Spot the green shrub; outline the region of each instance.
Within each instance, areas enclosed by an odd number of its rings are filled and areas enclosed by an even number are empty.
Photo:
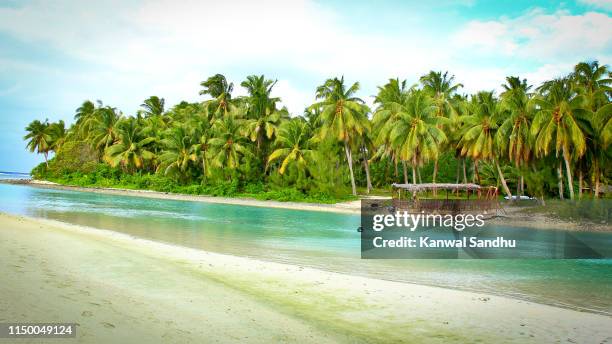
[[[257,194],[261,193],[265,191],[264,185],[260,182],[256,183],[252,183],[248,184],[244,187],[244,193],[249,194]]]
[[[82,141],[68,141],[58,151],[53,159],[49,162],[49,172],[53,175],[58,176],[65,173],[79,171],[85,173],[89,173],[94,172],[99,161],[99,157],[97,151],[88,144]]]

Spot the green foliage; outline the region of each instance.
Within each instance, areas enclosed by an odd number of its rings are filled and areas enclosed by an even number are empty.
[[[359,83],[345,83],[344,77],[327,79],[315,92],[316,102],[305,109],[303,116],[291,116],[286,108],[279,108],[280,98],[273,96],[276,82],[261,75],[252,75],[238,85],[246,88],[245,96],[232,97],[235,85],[219,73],[200,83],[205,101],[192,103],[184,101],[167,109],[163,98],[153,96],[143,101],[136,116],[125,116],[117,109],[102,103],[86,101],[76,110],[74,123],[67,129],[64,122],[33,121],[27,126],[25,139],[28,150],[45,155],[45,162],[32,169],[33,177],[71,185],[139,189],[202,195],[330,203],[355,198],[357,191],[383,193],[395,182],[451,183],[476,180],[480,184],[501,187],[508,195],[525,181],[527,193],[539,197],[563,195],[565,186],[573,199],[577,174],[587,190],[600,190],[612,180],[612,108],[610,103],[612,81],[608,67],[594,62],[578,63],[570,74],[532,89],[527,80],[514,76],[506,78],[502,93],[480,92],[470,96],[457,94],[461,86],[450,73],[429,71],[413,87],[396,77],[380,88],[375,100],[376,108],[371,111],[358,96]]]
[[[45,176],[58,176],[72,172],[87,173],[93,172],[97,167],[99,160],[97,152],[88,144],[83,141],[67,141],[57,152],[55,157],[49,161],[48,166],[39,165],[32,171],[33,177],[41,179]]]
[[[321,192],[305,193],[295,188],[280,188],[271,190],[261,183],[247,184],[242,186],[236,181],[222,181],[210,185],[194,184],[181,184],[174,179],[160,174],[125,174],[118,168],[114,168],[102,163],[95,164],[88,172],[83,171],[71,172],[49,173],[44,162],[33,169],[32,173],[35,178],[41,178],[61,184],[82,187],[95,187],[146,190],[162,192],[221,197],[245,197],[266,200],[301,202],[333,203],[354,198],[343,196],[336,196]]]
[[[439,156],[438,163],[438,171],[437,182],[444,183],[457,183],[457,169],[460,165],[460,161],[454,157],[454,153],[447,152]],[[429,176],[433,174],[434,164],[435,162],[431,161],[424,165],[421,171],[422,175]],[[461,183],[461,174],[459,180]]]

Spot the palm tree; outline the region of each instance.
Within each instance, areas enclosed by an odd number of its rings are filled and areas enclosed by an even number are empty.
[[[607,145],[606,140],[606,135],[609,135],[612,130],[612,125],[606,127],[606,122],[610,121],[609,110],[604,108],[609,107],[610,101],[610,94],[612,90],[612,79],[607,65],[599,65],[598,61],[591,62],[581,62],[576,65],[572,74],[573,81],[577,87],[577,92],[583,95],[586,103],[584,107],[590,111],[592,117],[589,122],[590,128],[582,127],[583,131],[589,132],[590,139],[587,138],[587,147],[585,155],[579,159],[577,163],[579,182],[579,198],[582,198],[582,193],[583,175],[585,171],[588,173],[588,167],[590,166],[592,184],[594,184],[594,197],[598,198],[602,162],[607,158],[606,149]]]
[[[433,102],[437,109],[436,115],[442,117],[450,118],[454,117],[455,113],[451,99],[460,87],[464,86],[460,83],[455,84],[454,81],[455,77],[447,72],[438,72],[430,71],[429,73],[421,77],[420,80],[423,86],[423,90],[433,97]],[[438,171],[438,158],[434,158],[434,167],[432,181],[435,185]],[[434,195],[436,194],[436,190],[434,188]]]
[[[505,192],[510,198],[512,196],[506,182],[502,170],[496,157],[499,151],[499,147],[495,143],[495,136],[499,126],[500,118],[502,114],[500,105],[491,92],[482,91],[473,96],[469,105],[469,114],[461,116],[459,119],[461,123],[461,138],[458,143],[460,150],[460,154],[465,157],[469,157],[474,160],[474,172],[479,184],[481,180],[478,170],[478,162],[481,160],[493,160],[494,162]]]
[[[527,80],[512,76],[506,78],[506,84],[503,84],[504,91],[501,95],[501,104],[502,108],[508,115],[503,120],[495,137],[496,144],[500,149],[503,156],[507,156],[509,160],[515,164],[519,169],[526,166],[531,159],[532,153],[532,137],[530,133],[531,124],[533,119],[533,107],[530,101],[530,95],[528,92],[532,86],[527,84]],[[520,179],[521,191],[523,183],[523,177],[521,174]]]
[[[74,117],[76,121],[75,126],[75,131],[73,134],[78,138],[84,139],[89,135],[89,131],[92,125],[96,118],[98,110],[103,107],[102,101],[98,100],[96,101],[97,105],[92,102],[87,100],[77,109]]]
[[[159,171],[163,171],[165,175],[175,173],[182,177],[185,175],[191,165],[197,161],[198,157],[198,146],[194,142],[194,136],[192,136],[187,127],[179,124],[167,130],[164,137],[161,142],[164,148],[163,152],[159,157],[160,163],[157,169]]]
[[[262,75],[258,76],[254,75],[249,75],[246,80],[241,83],[242,87],[246,88],[249,95],[247,99],[247,116],[250,118],[254,118],[263,113],[272,106],[275,106],[276,102],[280,101],[280,98],[276,97],[271,97],[272,90],[277,81],[268,80]]]
[[[95,104],[88,100],[83,102],[81,106],[77,109],[74,118],[75,119],[77,124],[79,124],[83,122],[88,118],[94,115],[96,108]]]
[[[98,115],[94,120],[89,137],[95,147],[103,151],[111,145],[113,144],[117,137],[117,130],[116,125],[121,117],[113,108],[107,107],[99,110]]]
[[[375,150],[375,146],[373,141],[371,137],[371,133],[369,130],[366,134],[359,137],[358,144],[358,149],[361,154],[361,158],[363,163],[364,170],[366,175],[366,191],[368,195],[373,188],[372,184],[372,180],[370,170],[370,161],[369,161],[372,156],[372,154]]]
[[[508,112],[510,116],[506,117],[501,124],[496,136],[497,143],[507,154],[511,161],[518,166],[524,166],[530,161],[532,152],[531,149],[531,136],[529,132],[533,118],[533,109],[530,103],[530,96],[528,92],[532,86],[527,84],[526,79],[521,80],[517,77],[506,77],[507,83],[501,86],[506,90],[501,95],[501,102],[502,108]]]
[[[233,83],[227,81],[224,75],[220,74],[217,74],[200,83],[200,84],[204,89],[199,92],[200,95],[210,95],[213,99],[206,103],[213,109],[212,113],[218,116],[220,115],[225,116],[229,114],[233,109],[232,99],[231,94],[233,90]]]
[[[23,139],[28,140],[27,144],[27,148],[32,152],[36,151],[37,154],[43,154],[45,159],[46,166],[48,167],[48,154],[51,148],[52,137],[49,132],[49,124],[47,120],[43,122],[37,120],[33,120],[26,128],[27,133]]]
[[[599,123],[601,123],[597,126],[601,127],[601,132],[603,143],[606,148],[612,143],[612,105],[609,103],[604,106],[597,111],[596,118]]]
[[[216,120],[213,125],[214,134],[214,138],[210,139],[209,143],[211,147],[212,161],[213,165],[219,168],[224,169],[234,170],[238,168],[242,157],[250,157],[252,154],[246,145],[247,141],[244,135],[243,120],[235,118],[231,115]]]
[[[321,127],[322,126],[322,122],[320,114],[320,108],[312,109],[309,107],[304,110],[303,117],[306,119],[310,126],[313,131],[314,132],[318,131]]]
[[[416,183],[417,178],[416,169],[425,161],[431,159],[437,159],[439,155],[441,146],[447,139],[441,127],[445,119],[436,115],[438,108],[434,105],[433,100],[425,91],[415,89],[410,91],[406,100],[401,103],[395,121],[388,122],[386,130],[388,130],[390,143],[396,150],[401,160],[410,162],[412,166],[412,173],[413,183]]]
[[[263,75],[259,76],[251,75],[240,85],[248,90],[249,95],[246,102],[247,127],[251,140],[257,144],[257,148],[260,153],[265,139],[271,140],[275,133],[282,118],[288,118],[288,111],[285,109],[278,111],[275,104],[281,99],[276,97],[271,97],[271,91],[277,81],[267,80]]]
[[[382,87],[379,87],[379,91],[374,102],[378,104],[372,120],[372,130],[374,143],[378,145],[378,148],[372,159],[388,157],[393,161],[396,171],[396,178],[397,174],[398,155],[389,141],[389,128],[386,124],[396,121],[402,105],[407,99],[409,89],[407,89],[406,80],[400,81],[397,79],[389,79],[389,82]],[[408,184],[408,177],[406,163],[402,161],[404,179],[404,183]]]
[[[579,86],[577,91],[585,97],[586,104],[586,108],[592,111],[596,111],[602,106],[610,102],[610,100],[606,92],[612,91],[612,79],[607,65],[599,65],[599,61],[593,61],[591,62],[583,62],[579,63],[574,67],[574,71],[572,75],[573,81]]]
[[[462,180],[464,184],[468,182],[466,164],[466,157],[462,156],[460,148],[458,144],[462,137],[462,131],[460,119],[463,116],[469,115],[469,104],[467,95],[462,95],[456,94],[451,98],[452,106],[456,113],[456,115],[450,119],[450,124],[446,126],[446,132],[448,140],[448,145],[454,149],[455,157],[458,160],[456,176],[456,183]]]
[[[322,85],[317,88],[316,98],[322,100],[310,106],[313,109],[320,108],[320,115],[323,123],[320,134],[322,138],[333,138],[338,141],[343,143],[344,147],[350,174],[353,195],[357,194],[353,169],[352,150],[351,148],[354,137],[365,134],[369,128],[369,122],[364,114],[367,113],[363,100],[353,95],[359,90],[359,82],[353,84],[347,89],[344,83],[344,77],[329,79]]]
[[[213,131],[210,123],[208,110],[206,107],[202,107],[199,112],[195,113],[189,120],[190,135],[192,135],[195,152],[202,168],[203,181],[206,181],[209,171],[207,167],[207,163],[209,158],[208,154],[210,146],[210,142],[209,142],[213,135]]]
[[[437,109],[437,116],[450,117],[455,114],[455,113],[451,99],[458,90],[460,88],[464,85],[460,83],[454,83],[455,75],[449,75],[449,72],[438,72],[430,71],[429,73],[421,77],[420,81],[423,86],[423,90],[429,94],[433,98],[433,102]]]
[[[586,152],[586,138],[579,122],[588,121],[587,112],[584,108],[585,98],[577,93],[569,78],[561,78],[546,82],[537,89],[542,93],[533,99],[538,111],[532,125],[531,132],[535,137],[534,148],[538,156],[548,155],[554,142],[555,154],[557,158],[561,155],[566,167],[568,187],[571,199],[574,199],[573,182],[570,161],[572,157],[579,158]],[[562,171],[559,166],[558,171]]]
[[[268,164],[278,159],[283,159],[278,173],[283,174],[288,166],[293,163],[297,164],[299,172],[308,170],[308,163],[313,161],[314,152],[311,148],[311,137],[312,132],[310,126],[304,119],[296,118],[285,122],[281,125],[275,142],[277,149],[272,152],[268,159]]]
[[[594,186],[594,197],[598,199],[599,195],[600,183],[604,168],[609,165],[608,161],[612,158],[612,152],[609,147],[612,136],[612,103],[608,103],[600,108],[599,110],[591,115],[591,125],[592,129],[590,133],[590,138],[587,142],[587,151],[585,155],[585,159],[590,162],[593,182]]]
[[[62,119],[57,122],[51,123],[48,128],[48,131],[51,139],[49,145],[51,151],[57,152],[62,146],[66,140],[67,135],[67,131],[65,127],[65,123]]]
[[[152,137],[146,137],[143,132],[143,129],[139,126],[136,118],[130,117],[131,118],[121,120],[117,125],[117,142],[105,150],[104,160],[113,167],[120,165],[127,171],[132,171],[133,168],[138,169],[142,168],[145,162],[153,159],[154,155],[149,149],[149,145],[156,140]]]
[[[161,116],[164,112],[165,101],[164,98],[160,98],[156,96],[152,96],[147,99],[140,105],[143,109],[139,111],[144,117]]]

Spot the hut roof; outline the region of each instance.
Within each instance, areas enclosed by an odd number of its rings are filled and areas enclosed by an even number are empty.
[[[395,188],[400,188],[412,192],[417,192],[437,189],[450,190],[456,191],[457,190],[478,190],[482,188],[480,185],[470,183],[464,184],[439,183],[433,184],[434,183],[415,184],[401,184],[395,183],[391,186]]]

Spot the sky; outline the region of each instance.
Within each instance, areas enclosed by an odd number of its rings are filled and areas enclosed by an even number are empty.
[[[536,85],[544,80],[565,75],[579,61],[598,60],[603,64],[612,64],[612,0],[542,1],[487,1],[469,0],[428,2],[424,1],[220,1],[158,0],[76,1],[0,0],[0,171],[28,171],[44,158],[25,150],[24,129],[33,119],[72,122],[75,110],[85,100],[100,100],[132,116],[144,99],[154,94],[164,98],[168,107],[182,101],[202,101],[199,83],[215,73],[222,73],[235,84],[235,95],[246,94],[239,85],[248,75],[257,74],[278,81],[273,92],[295,117],[314,101],[314,89],[329,77],[342,76],[349,82],[359,81],[361,86],[358,95],[371,105],[378,86],[395,77],[414,83],[430,70],[450,71],[463,86],[462,93],[499,89],[506,76],[517,75]]]

